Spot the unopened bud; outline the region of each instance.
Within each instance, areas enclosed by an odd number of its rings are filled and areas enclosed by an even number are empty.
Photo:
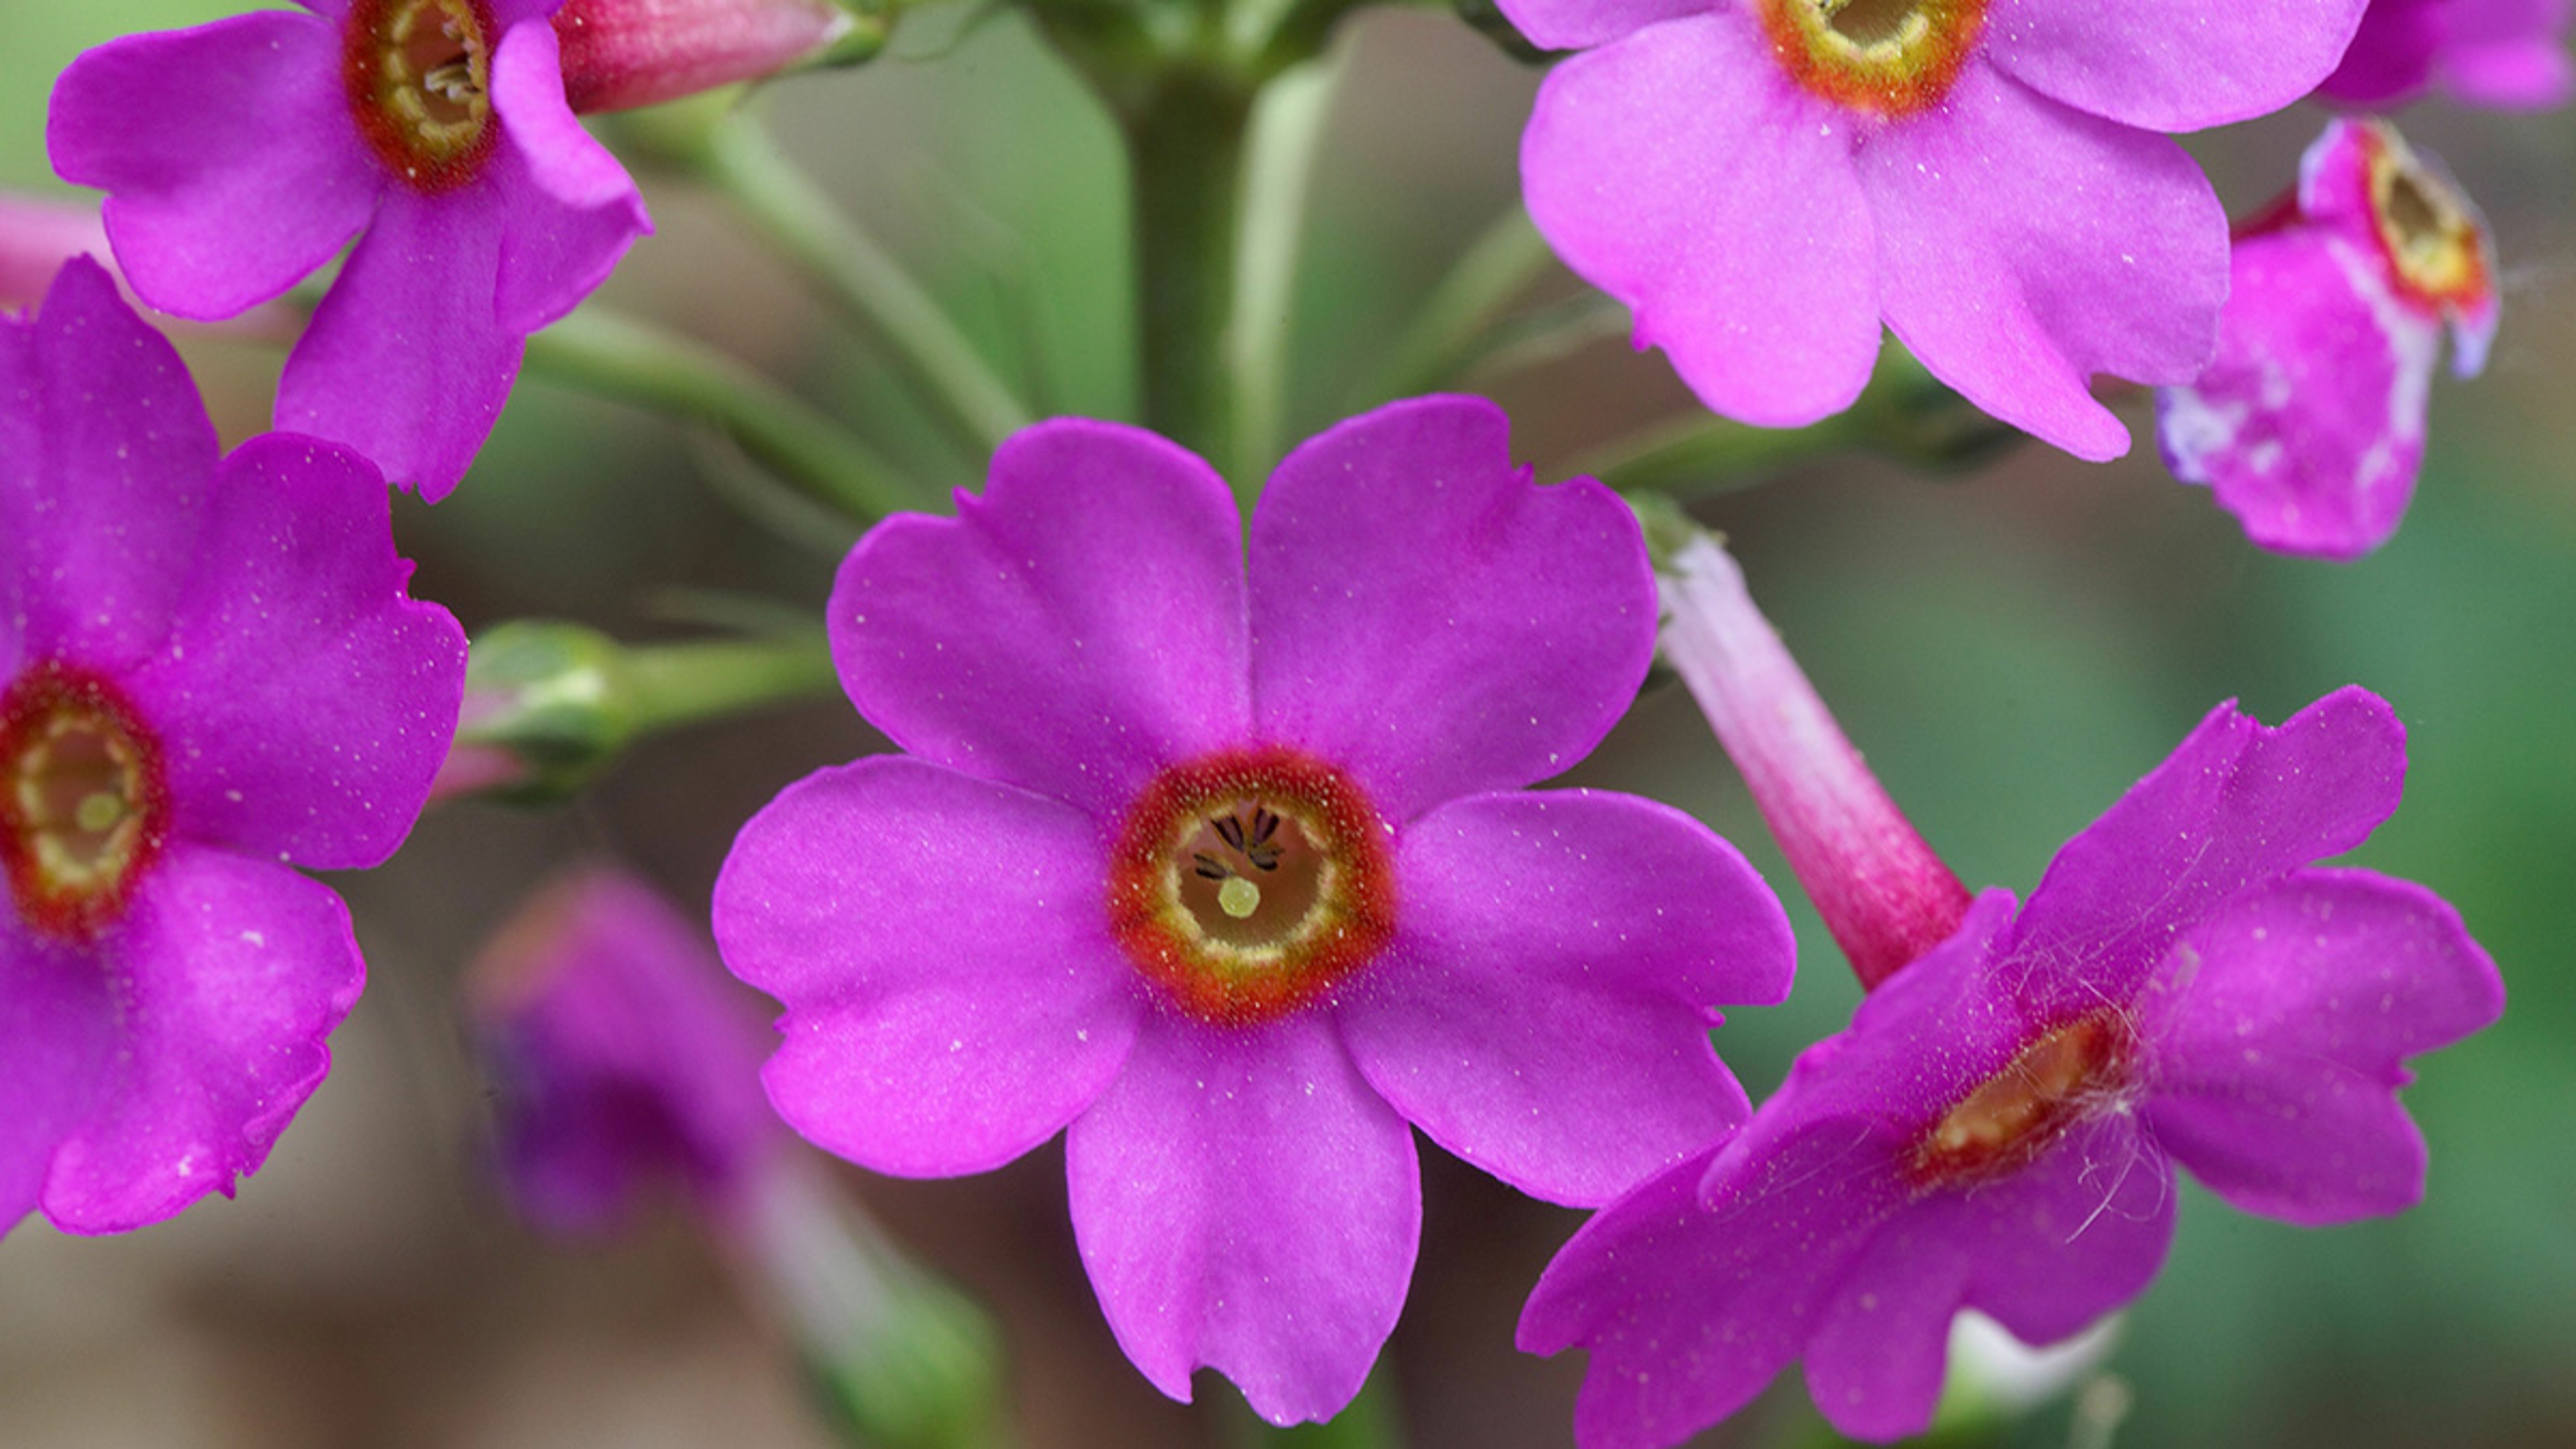
[[[566,98],[573,111],[587,113],[653,105],[738,82],[753,80],[814,64],[847,63],[872,56],[883,44],[889,23],[883,13],[857,10],[824,0],[566,0],[552,20],[560,45]]]

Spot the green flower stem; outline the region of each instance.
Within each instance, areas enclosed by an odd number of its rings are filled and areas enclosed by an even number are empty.
[[[755,460],[837,508],[869,521],[914,504],[919,497],[894,469],[843,428],[743,364],[674,332],[592,305],[528,339],[525,370],[582,391],[651,409],[674,411],[722,431]]]
[[[1308,63],[1284,73],[1264,89],[1253,116],[1241,242],[1236,267],[1238,306],[1232,342],[1237,434],[1230,475],[1239,480],[1262,480],[1281,456],[1289,390],[1297,263],[1318,150],[1344,65],[1337,60]]]
[[[1464,375],[1511,305],[1546,268],[1553,255],[1523,210],[1515,206],[1469,245],[1387,353],[1387,362],[1368,377],[1366,395],[1354,401],[1361,406],[1438,390]]]
[[[479,632],[471,646],[463,707],[452,751],[434,789],[434,796],[480,795],[523,803],[543,803],[570,797],[610,766],[637,740],[694,723],[837,694],[840,687],[824,632],[812,627],[768,637],[629,646],[585,625],[553,620],[516,620]]]
[[[764,128],[747,113],[738,113],[714,127],[704,148],[693,154],[701,177],[726,195],[771,243],[822,284],[853,318],[870,330],[979,456],[1032,420],[1028,407],[999,376],[934,298],[810,179],[786,160]]]
[[[1235,320],[1237,253],[1245,144],[1254,90],[1230,76],[1177,67],[1122,115],[1129,154],[1146,425],[1221,464],[1234,456],[1236,384],[1229,375],[1228,333]],[[1231,481],[1248,506],[1262,479],[1237,476]]]

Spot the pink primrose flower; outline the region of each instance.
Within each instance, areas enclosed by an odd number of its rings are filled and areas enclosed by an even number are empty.
[[[2164,135],[2265,114],[2309,93],[2343,53],[2363,0],[2165,0],[2110,6],[2066,0],[1501,0],[1506,15],[1540,46],[1589,49],[1559,64],[1541,89],[1521,153],[1530,216],[1571,268],[1635,311],[1637,346],[1662,346],[1685,382],[1715,411],[1761,425],[1802,426],[1850,406],[1870,376],[1885,324],[1941,380],[1993,415],[2087,460],[2125,453],[2128,432],[2086,389],[2096,372],[2150,384],[2186,383],[2209,359],[2227,286],[2225,214],[2195,162]]]
[[[2576,84],[2564,43],[2570,16],[2569,0],[2373,0],[2341,64],[2319,88],[2326,98],[2356,107],[2389,110],[2433,88],[2469,104],[2512,110],[2550,109],[2565,103]]]
[[[130,285],[155,308],[191,319],[223,318],[283,292],[359,238],[284,367],[276,423],[343,442],[372,456],[389,478],[441,499],[463,475],[506,401],[528,334],[560,318],[601,282],[648,221],[633,182],[567,109],[550,0],[301,0],[309,12],[261,11],[185,30],[129,36],[83,54],[56,83],[48,137],[54,167],[68,181],[106,189],[105,226]]]
[[[1730,846],[1667,806],[1592,790],[1524,791],[1581,760],[1625,710],[1652,657],[1657,599],[1636,520],[1590,479],[1541,488],[1509,461],[1504,416],[1480,399],[1430,398],[1387,406],[1309,440],[1277,468],[1244,537],[1233,496],[1200,458],[1135,428],[1065,419],[1026,429],[996,453],[987,490],[951,519],[899,515],[870,532],[842,567],[828,620],[841,675],[860,713],[907,751],[823,771],[790,788],[745,827],[716,887],[715,933],[728,966],[784,1003],[783,1044],[764,1076],[781,1115],[814,1142],[877,1171],[934,1177],[993,1169],[1065,1130],[1072,1226],[1109,1323],[1138,1369],[1179,1400],[1200,1365],[1226,1373],[1273,1422],[1329,1417],[1355,1394],[1401,1310],[1421,1223],[1413,1129],[1519,1189],[1559,1202],[1598,1204],[1740,1123],[1746,1098],[1708,1044],[1719,1003],[1781,1000],[1793,947],[1779,903]]]
[[[364,969],[338,896],[289,868],[350,869],[381,863],[408,833],[448,744],[462,687],[464,637],[445,610],[406,598],[382,477],[361,457],[318,440],[269,433],[219,458],[216,437],[174,351],[124,306],[104,269],[84,258],[66,265],[37,315],[0,324],[0,688],[0,1177],[0,1230],[37,1208],[66,1231],[108,1233],[163,1219],[254,1169],[329,1066],[325,1039],[358,997]]]
[[[2026,904],[1997,889],[1974,898],[1946,939],[1877,981],[1848,1030],[1809,1049],[1740,1133],[1643,1186],[1591,1220],[1550,1265],[1524,1312],[1517,1341],[1528,1352],[1590,1351],[1575,1427],[1585,1449],[1672,1444],[1742,1408],[1795,1359],[1823,1416],[1845,1435],[1881,1441],[1923,1431],[1938,1401],[1953,1317],[1973,1308],[2034,1345],[2068,1338],[2145,1290],[2171,1241],[2178,1161],[2239,1209],[2310,1226],[2402,1211],[2423,1193],[2426,1146],[2396,1097],[2408,1058],[2478,1031],[2502,1011],[2501,979],[2446,903],[2414,883],[2312,863],[2356,846],[2396,807],[2404,766],[2403,729],[2377,697],[2347,688],[2272,729],[2223,704],[2170,757],[2061,851]],[[1705,608],[1732,572],[1684,556]],[[1918,895],[1900,884],[1878,908],[1913,920]],[[1872,846],[1848,858],[1865,868],[1906,854]],[[1871,891],[1859,886],[1820,905],[1862,909]],[[1838,732],[1819,758],[1839,769]]]
[[[2158,393],[2157,436],[2167,464],[2182,481],[2207,485],[2255,543],[2281,552],[2347,559],[2369,552],[2393,534],[2410,500],[2423,452],[2427,399],[2446,327],[2453,337],[2453,370],[2465,378],[2482,369],[2500,313],[2494,254],[2482,217],[2434,158],[2414,152],[2386,123],[2337,120],[2308,148],[2297,193],[2272,221],[2237,240],[2218,356],[2199,380]]]
[[[469,1019],[480,1055],[497,1080],[498,1165],[515,1206],[537,1227],[564,1236],[603,1234],[623,1225],[645,1188],[666,1183],[685,1189],[699,1208],[721,1222],[743,1215],[789,1137],[757,1086],[766,1040],[704,934],[645,883],[618,869],[590,866],[554,883],[518,912],[477,958],[467,974]]]

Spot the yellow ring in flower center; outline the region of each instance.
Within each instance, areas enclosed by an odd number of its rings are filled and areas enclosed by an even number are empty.
[[[2419,160],[2392,127],[2374,124],[2366,132],[2363,144],[2374,230],[2400,287],[2417,302],[2436,308],[2474,305],[2486,299],[2492,287],[2485,234],[2472,208],[2442,176]]]
[[[1317,1000],[1379,953],[1391,934],[1393,889],[1386,826],[1352,781],[1329,766],[1282,747],[1223,752],[1165,770],[1149,783],[1123,817],[1111,859],[1108,900],[1112,932],[1135,966],[1179,1008],[1201,1020],[1240,1027],[1278,1018]]]
[[[1837,105],[1884,117],[1904,116],[1929,108],[1947,94],[1982,33],[1987,0],[1757,0],[1757,11],[1782,66],[1802,88]]]
[[[490,66],[495,26],[485,0],[352,0],[344,31],[344,69],[351,104],[361,131],[380,159],[407,184],[431,193],[463,184],[477,174],[498,138],[490,100]]]
[[[25,674],[0,696],[0,858],[21,918],[42,933],[78,939],[90,936],[121,916],[135,882],[158,855],[167,831],[168,809],[157,744],[127,703],[103,679],[50,662]]]

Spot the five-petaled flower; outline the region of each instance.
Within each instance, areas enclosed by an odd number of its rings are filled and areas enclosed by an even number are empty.
[[[389,478],[440,499],[463,475],[506,401],[528,334],[560,318],[600,283],[648,222],[632,180],[568,110],[551,14],[561,0],[299,0],[311,13],[260,11],[180,31],[127,36],[80,56],[57,82],[48,137],[54,167],[66,180],[107,190],[103,217],[121,269],[138,295],[158,309],[195,320],[226,317],[287,290],[362,234],[284,366],[275,414],[278,427],[332,438],[370,455]]]
[[[1590,1221],[1550,1267],[1524,1313],[1519,1342],[1531,1352],[1590,1349],[1576,1432],[1584,1446],[1668,1444],[1739,1409],[1794,1358],[1824,1416],[1847,1435],[1884,1440],[1924,1429],[1938,1397],[1951,1318],[1974,1307],[2034,1344],[2065,1338],[2144,1290],[2169,1246],[2178,1161],[2233,1206],[2298,1224],[2325,1224],[2403,1210],[2422,1194],[2426,1148],[2396,1097],[2406,1058],[2476,1032],[2501,1012],[2501,980],[2448,905],[2419,885],[2310,863],[2356,846],[2396,806],[2403,770],[2403,730],[2377,697],[2347,688],[2272,729],[2225,705],[2059,855],[2021,910],[2003,890],[1981,895],[1953,935],[1873,990],[1846,1031],[1809,1049],[1746,1128],[1714,1151],[1670,1171]]]
[[[2423,451],[2427,401],[2446,325],[2453,338],[2453,370],[2464,378],[2482,370],[2500,312],[2494,252],[2480,215],[2436,161],[2413,151],[2387,123],[2337,120],[2308,148],[2295,194],[2237,240],[2218,354],[2199,380],[2158,392],[2157,439],[2169,467],[2184,481],[2207,484],[2257,544],[2285,552],[2348,559],[2373,550],[2394,532],[2411,498]]]
[[[360,457],[312,438],[265,434],[225,456],[174,351],[126,308],[102,267],[81,258],[64,267],[39,315],[0,321],[0,866],[0,1231],[38,1207],[68,1231],[111,1232],[166,1218],[255,1168],[329,1065],[324,1039],[357,999],[364,970],[340,899],[287,865],[339,870],[380,863],[406,835],[447,746],[462,688],[464,637],[444,610],[406,598],[382,477]]]
[[[1540,92],[1521,153],[1530,216],[1572,268],[1635,311],[1637,345],[1662,347],[1699,398],[1721,413],[1763,425],[1804,425],[1852,404],[1870,375],[1885,324],[1934,374],[1979,407],[2083,458],[2108,459],[2127,450],[2127,430],[2086,391],[2094,372],[2155,385],[2188,381],[2208,361],[2227,284],[2225,213],[2196,164],[2165,135],[2264,114],[2307,94],[2337,61],[2361,14],[2361,0],[2163,0],[2108,6],[2073,0],[1502,0],[1502,9],[1533,42],[1552,48],[1597,47],[1557,65]]]
[[[1393,404],[1310,440],[1277,468],[1244,539],[1232,495],[1201,459],[1151,434],[1113,424],[1056,420],[1012,438],[956,519],[898,516],[864,538],[843,566],[828,617],[837,663],[858,710],[908,752],[826,770],[790,788],[745,827],[717,885],[714,925],[727,965],[787,1007],[766,1083],[783,1116],[816,1143],[883,1172],[936,1176],[992,1169],[1064,1130],[1075,1235],[1111,1327],[1147,1378],[1181,1399],[1197,1366],[1219,1368],[1274,1422],[1330,1416],[1357,1391],[1401,1307],[1421,1225],[1413,1128],[1516,1187],[1559,1202],[1598,1204],[1740,1123],[1746,1099],[1708,1044],[1719,1003],[1780,1000],[1792,971],[1785,915],[1733,848],[1667,806],[1593,790],[1523,791],[1584,757],[1625,709],[1652,656],[1656,595],[1636,521],[1591,480],[1540,488],[1510,463],[1502,414],[1473,398]]]

